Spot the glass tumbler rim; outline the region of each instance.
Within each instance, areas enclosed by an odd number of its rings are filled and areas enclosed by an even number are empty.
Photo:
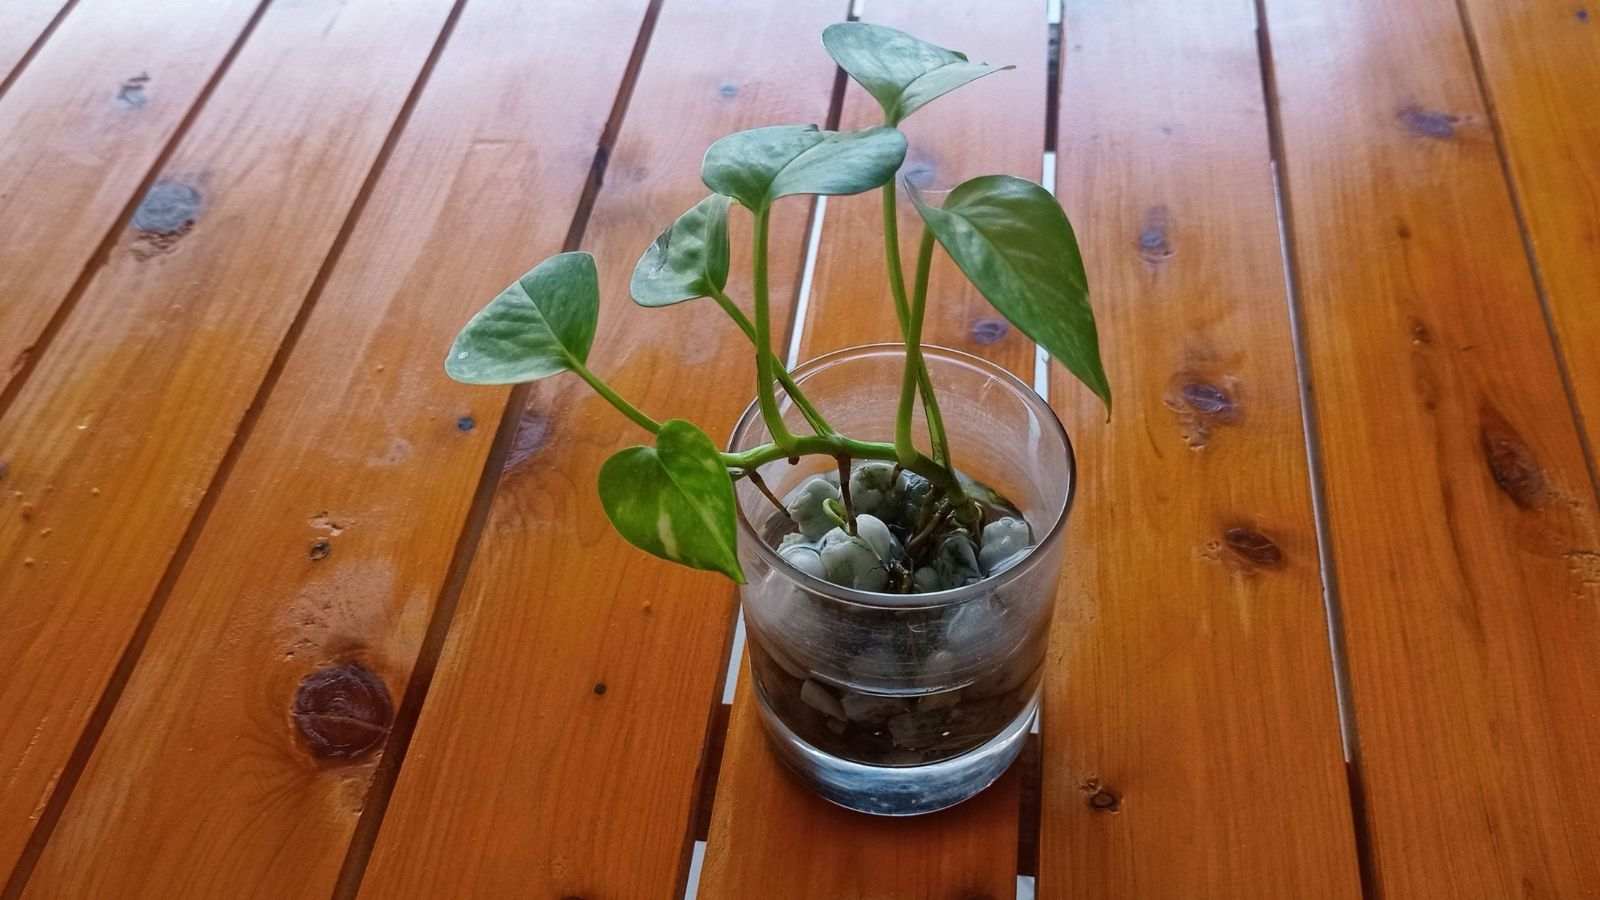
[[[905,610],[947,607],[988,595],[1021,577],[1051,555],[1047,551],[1061,539],[1077,492],[1076,455],[1069,434],[1047,402],[1010,371],[978,356],[943,346],[924,344],[923,356],[971,366],[998,380],[1009,388],[1039,419],[1052,425],[1064,448],[1068,482],[1066,494],[1046,534],[1023,560],[1000,574],[966,586],[927,593],[897,594],[860,590],[837,585],[793,567],[760,536],[760,532],[747,517],[742,503],[736,503],[738,525],[766,563],[773,569],[805,587],[807,591],[844,603],[873,608]],[[905,355],[904,343],[880,342],[841,348],[806,361],[790,372],[796,383],[842,363],[883,353]],[[737,452],[739,436],[762,424],[758,401],[752,400],[738,419],[729,437],[729,452]]]

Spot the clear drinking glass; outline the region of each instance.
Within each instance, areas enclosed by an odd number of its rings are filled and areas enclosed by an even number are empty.
[[[998,492],[1025,516],[1037,546],[1021,562],[992,578],[961,588],[921,594],[874,593],[834,585],[789,566],[772,547],[789,524],[747,478],[737,482],[739,556],[748,580],[741,593],[756,691],[767,732],[779,757],[822,796],[847,808],[882,815],[917,815],[954,805],[985,789],[1016,759],[1036,713],[1049,626],[1063,558],[1063,535],[1075,485],[1075,462],[1069,439],[1053,412],[1027,385],[994,364],[957,351],[928,346],[924,352],[959,471]],[[902,345],[882,344],[845,349],[810,361],[792,375],[835,428],[853,438],[892,442],[905,354]],[[837,469],[827,457],[805,457],[797,465],[769,464],[761,474],[780,498],[809,477]],[[734,428],[730,450],[743,451],[771,439],[754,403]],[[799,412],[781,398],[785,420],[795,434],[809,433]],[[918,407],[917,434],[926,435]]]

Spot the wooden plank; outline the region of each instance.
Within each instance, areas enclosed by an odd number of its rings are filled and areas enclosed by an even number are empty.
[[[1600,304],[1596,304],[1596,285],[1600,285],[1600,116],[1594,115],[1596,90],[1600,85],[1600,7],[1562,2],[1515,3],[1468,0],[1464,3],[1491,105],[1503,137],[1505,154],[1542,279],[1550,315],[1559,334],[1573,392],[1587,430],[1590,452],[1600,445]]]
[[[0,363],[0,399],[19,370],[25,368],[39,338],[199,96],[258,7],[260,0],[233,0],[181,5],[161,0],[82,0],[5,94],[0,109],[0,153],[0,221],[5,221],[7,238],[0,247]]]
[[[1068,532],[1068,557],[1042,721],[1042,825],[1038,886],[1041,897],[1355,897],[1360,892],[1302,431],[1295,361],[1278,239],[1266,117],[1250,0],[1197,4],[1168,0],[1135,6],[1069,0],[1065,10],[1058,191],[1082,241],[1116,408],[1109,423],[1099,402],[1060,367],[1054,367],[1051,397],[1077,443],[1081,484]]]
[[[535,13],[510,0],[466,5],[411,115],[176,583],[133,676],[33,878],[32,895],[327,896],[338,876],[375,764],[373,755],[345,757],[353,737],[380,740],[409,676],[480,474],[505,394],[453,385],[439,371],[443,351],[460,322],[536,256],[561,246],[632,49],[646,4],[546,3]],[[369,3],[283,7],[305,34],[274,26],[276,7],[263,22],[250,48],[313,40],[324,20],[333,25],[323,64],[349,68],[337,79],[315,77],[309,64],[301,88],[318,92],[326,112],[295,111],[303,155],[317,135],[338,148],[352,122],[388,119],[397,107],[334,91],[331,83],[392,81],[395,98],[403,97],[450,5]],[[291,712],[307,682],[370,692],[381,681],[391,700],[369,704],[376,723],[319,748],[307,734],[329,734],[311,694],[298,721]],[[281,268],[300,254],[269,236],[287,223],[264,217],[271,230],[239,245],[256,251],[271,246]],[[254,70],[249,49],[238,63],[258,92],[272,78]],[[175,495],[180,478],[146,476],[151,489]],[[261,191],[286,188],[271,166],[261,166]],[[317,189],[305,183],[285,203],[291,209]],[[174,405],[192,403],[189,390],[167,390]],[[294,170],[307,180],[316,167],[302,155]],[[102,481],[57,480],[63,492]],[[246,172],[262,161],[246,156],[237,163]],[[212,366],[192,366],[198,377],[215,376]],[[172,441],[186,432],[155,428]],[[525,53],[532,40],[550,52]]]
[[[70,0],[7,0],[4,12],[5,17],[4,28],[0,28],[0,85],[4,85],[12,76],[18,64],[24,59],[61,13]]]
[[[6,774],[0,796],[0,866],[9,871],[161,578],[361,188],[451,5],[447,0],[412,5],[399,13],[374,0],[340,6],[293,4],[268,13],[97,273],[0,426],[0,457],[8,467],[0,521],[0,656],[9,662],[0,686],[0,707],[8,711],[0,739],[0,767]],[[167,842],[119,791],[112,812],[97,810],[97,827],[122,827]],[[69,868],[86,879],[94,866],[120,860],[118,846],[95,844],[94,853],[70,856]],[[119,848],[150,861],[146,845],[131,840]],[[166,701],[194,709],[194,697],[167,692]],[[141,794],[151,804],[174,799],[168,792]],[[351,70],[353,54],[370,62]],[[185,759],[182,778],[195,773]],[[141,737],[141,755],[153,746]]]
[[[363,896],[667,896],[683,878],[700,755],[725,662],[734,591],[716,575],[686,571],[633,550],[613,533],[594,494],[595,472],[616,448],[646,439],[579,381],[566,378],[539,383],[531,393],[519,446],[499,487],[442,658],[363,886]],[[697,173],[706,145],[728,132],[764,124],[823,120],[830,98],[834,68],[817,43],[821,28],[844,11],[844,4],[772,4],[758,11],[737,0],[664,5],[586,233],[585,245],[599,260],[603,300],[590,367],[651,415],[690,418],[721,440],[753,391],[753,353],[731,325],[705,302],[649,311],[632,305],[626,289],[634,262],[662,228],[706,193]],[[808,205],[795,199],[779,205],[772,243],[774,317],[783,322],[798,278]],[[734,216],[735,296],[747,296],[746,215]]]
[[[1581,896],[1600,886],[1600,836],[1593,799],[1600,794],[1600,549],[1594,493],[1530,274],[1456,5],[1446,0],[1405,5],[1269,0],[1267,8],[1278,89],[1298,278],[1347,650],[1375,891],[1385,896]]]
[[[702,897],[741,897],[756,883],[771,885],[773,897],[1008,896],[1015,889],[1019,778],[1013,773],[958,809],[908,822],[875,819],[835,808],[790,777],[764,744],[755,694],[743,677],[731,719],[701,886]],[[929,189],[947,189],[972,176],[1000,171],[1038,179],[1045,131],[1047,26],[1043,3],[1025,0],[951,6],[932,19],[912,3],[875,0],[866,6],[866,20],[904,29],[928,40],[968,52],[973,59],[1016,64],[1018,70],[992,75],[921,110],[902,124],[911,144],[904,172]],[[829,199],[809,313],[803,325],[802,359],[850,345],[901,339],[888,292],[882,249],[881,199],[874,195]],[[925,340],[991,358],[1033,383],[1034,344],[1006,324],[941,252],[931,278]],[[882,121],[878,103],[852,82],[841,118],[846,127],[866,127]],[[909,203],[903,203],[900,229],[904,263],[913,265],[922,225]],[[797,835],[806,835],[805,852],[796,852]]]

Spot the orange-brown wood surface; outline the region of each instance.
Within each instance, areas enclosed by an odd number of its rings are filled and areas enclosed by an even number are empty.
[[[596,471],[613,450],[648,439],[574,378],[542,382],[533,390],[461,598],[459,610],[365,881],[362,895],[377,898],[413,892],[428,896],[668,896],[682,876],[700,758],[727,651],[735,593],[720,576],[677,568],[632,550],[612,531],[594,494]],[[834,71],[816,36],[845,11],[844,4],[774,5],[758,11],[732,0],[664,5],[584,240],[601,267],[601,324],[588,365],[654,417],[687,417],[721,440],[754,390],[753,351],[708,300],[664,309],[639,309],[628,298],[627,284],[636,259],[667,223],[705,195],[698,166],[706,145],[728,132],[778,122],[822,122],[828,110]],[[798,279],[808,205],[799,197],[779,203],[772,242],[774,319],[785,322]],[[747,229],[735,227],[733,297],[748,297]]]
[[[4,27],[0,29],[0,84],[4,84],[16,68],[62,11],[69,0],[8,0],[4,10]]]
[[[260,0],[220,0],[180,5],[163,0],[82,0],[0,98],[0,219],[5,237],[0,245],[0,399],[28,358],[29,353],[140,187],[143,180],[256,11]],[[9,4],[0,30],[10,28]]]
[[[376,675],[399,703],[479,476],[504,395],[468,390],[443,378],[439,349],[475,306],[521,272],[526,258],[560,248],[632,45],[646,4],[618,4],[599,17],[585,3],[569,2],[528,10],[515,3],[476,3],[462,14],[302,332],[150,639],[147,650],[30,885],[30,895],[238,896],[269,883],[275,895],[326,896],[334,885],[374,767],[372,756],[353,761],[318,751],[290,719],[301,679],[354,664]],[[329,64],[380,53],[394,68],[388,114],[397,111],[451,6],[411,4],[403,16],[379,2],[299,12],[313,36],[329,23]],[[523,42],[540,33],[559,34],[560,77],[535,78],[550,64],[521,54]],[[270,11],[237,64],[243,69],[257,41],[282,40]],[[381,141],[384,115],[368,99],[366,113]],[[544,199],[533,209],[524,191]]]
[[[1463,5],[1475,44],[1487,95],[1503,137],[1505,153],[1553,322],[1559,337],[1574,398],[1586,426],[1590,452],[1600,443],[1600,116],[1595,95],[1600,86],[1600,7],[1553,0],[1513,3],[1468,0]]]
[[[1303,441],[1294,351],[1276,223],[1265,102],[1255,56],[1254,11],[1249,0],[1128,6],[1067,0],[1058,192],[1083,245],[1116,407],[1110,423],[1096,398],[1056,366],[1050,396],[1077,443],[1081,484],[1067,534],[1068,552],[1042,715],[1042,826],[1038,881],[1040,897],[1354,897],[1360,895]]]
[[[772,897],[859,898],[886,896],[1004,896],[1015,887],[1019,773],[1012,773],[979,798],[953,811],[922,818],[909,825],[851,813],[822,800],[789,776],[765,746],[755,694],[745,677],[735,698],[700,888],[705,898],[739,898],[759,879]],[[947,189],[975,175],[1002,172],[1038,179],[1045,137],[1047,31],[1044,6],[1031,0],[1010,0],[953,10],[930,22],[913,3],[872,0],[864,20],[908,30],[937,43],[967,52],[971,59],[1018,66],[1016,70],[991,75],[920,110],[902,124],[911,146],[902,173],[927,190]],[[846,346],[901,339],[886,281],[880,191],[853,197],[829,198],[808,315],[802,324],[801,360]],[[1035,345],[1008,325],[968,283],[942,251],[931,277],[924,340],[993,358],[1031,384]],[[870,95],[851,82],[840,118],[845,128],[865,128],[882,122],[882,110]],[[909,284],[922,228],[909,202],[902,196],[900,223],[903,262]],[[836,835],[835,839],[796,853],[796,834]]]
[[[1600,795],[1600,554],[1594,493],[1534,287],[1456,5],[1445,0],[1396,6],[1350,2],[1270,0],[1267,7],[1286,161],[1286,186],[1344,632],[1376,890],[1386,897],[1586,896],[1600,890],[1600,835],[1594,798]]]
[[[316,5],[286,6],[266,15],[215,95],[219,105],[200,115],[0,422],[0,456],[10,467],[0,520],[1,657],[9,661],[0,688],[0,707],[7,711],[0,751],[5,790],[0,792],[0,866],[10,867],[137,625],[364,180],[448,10],[448,2],[416,4],[401,16],[371,0],[341,9]],[[384,62],[336,79],[349,56],[381,48]],[[192,711],[196,700],[162,684],[164,703]],[[96,824],[148,828],[151,820],[111,818],[100,812]],[[273,266],[261,265],[263,245],[283,255]],[[125,851],[149,862],[141,847],[126,843]],[[76,854],[69,865],[81,874],[87,867]],[[187,780],[193,769],[168,758]],[[171,795],[143,793],[152,802]],[[141,735],[140,753],[153,748]]]
[[[1066,3],[1063,38],[1043,0],[547,0],[0,0],[0,897],[795,897],[1600,897],[1600,492],[1584,447],[1600,446],[1600,9],[1588,0],[1247,0]],[[1057,365],[1047,387],[1078,448],[1079,476],[1037,739],[996,786],[948,812],[894,822],[843,811],[809,794],[766,748],[748,668],[722,707],[737,593],[725,581],[635,552],[609,527],[594,489],[601,461],[645,436],[570,375],[515,391],[454,384],[440,363],[463,320],[546,255],[580,246],[597,254],[604,299],[590,366],[652,416],[691,418],[720,443],[755,387],[750,344],[706,301],[642,310],[626,294],[638,254],[705,191],[698,169],[706,145],[733,130],[785,122],[876,124],[877,105],[833,68],[818,33],[851,13],[1017,69],[969,85],[909,117],[906,175],[931,192],[990,171],[1040,178],[1047,134],[1059,149],[1057,187],[1084,249],[1115,403],[1114,417]],[[780,202],[772,248],[775,349],[804,357],[899,336],[882,264],[880,195]],[[997,361],[1031,383],[1035,349],[937,252],[925,339]],[[734,211],[734,298],[749,304],[749,215]],[[922,226],[901,194],[901,252],[909,269]],[[823,209],[808,302],[796,303],[816,209]],[[1054,107],[1045,62],[1058,45],[1064,78]]]

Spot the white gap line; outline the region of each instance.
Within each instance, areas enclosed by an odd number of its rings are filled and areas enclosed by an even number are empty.
[[[808,239],[796,304],[793,329],[785,357],[785,367],[792,369],[798,364],[806,320],[808,315],[826,208],[827,196],[817,196]],[[741,609],[738,613],[725,675],[722,703],[732,705],[735,696],[746,639],[746,631]]]
[[[739,673],[746,640],[746,631],[741,608],[737,616],[735,628],[725,678],[724,689],[721,701],[724,705],[731,705],[734,701]]]
[[[852,19],[858,20],[862,18],[865,6],[865,0],[852,0],[850,10],[848,15]]]
[[[1034,900],[1036,893],[1036,880],[1034,876],[1020,875],[1017,876],[1016,893],[1016,900]]]
[[[1315,529],[1317,533],[1319,565],[1322,577],[1324,610],[1344,760],[1348,764],[1352,759],[1351,713],[1346,694],[1349,684],[1340,632],[1342,617],[1337,601],[1337,583],[1331,557],[1331,535],[1328,531],[1323,493],[1317,479],[1323,475],[1316,438],[1315,415],[1308,372],[1298,370],[1303,358],[1303,328],[1288,237],[1289,233],[1283,202],[1284,192],[1281,173],[1274,159],[1269,163],[1274,187],[1275,209],[1280,239],[1280,254],[1283,270],[1291,334],[1297,349],[1297,376],[1302,415],[1302,431],[1305,448]]]
[[[786,356],[786,367],[793,369],[798,363],[810,303],[827,201],[827,196],[817,196],[810,233],[808,237],[802,272],[793,320],[794,324]]]
[[[697,840],[693,845],[690,867],[682,900],[696,900],[699,881],[701,877],[702,869],[707,846],[706,842]],[[1032,897],[1031,891],[1028,897]]]
[[[1036,394],[1048,402],[1049,398],[1050,358],[1047,351],[1042,347],[1036,346],[1033,385]],[[1056,178],[1057,156],[1056,151],[1044,151],[1042,158],[1041,184],[1054,196]],[[1038,728],[1035,722],[1035,733]]]
[[[1046,6],[1047,24],[1053,25],[1061,23],[1062,19],[1062,11],[1063,7],[1062,0],[1046,0]]]
[[[1030,727],[1030,734],[1036,735],[1040,735],[1040,722],[1042,718],[1042,706],[1036,713]]]

